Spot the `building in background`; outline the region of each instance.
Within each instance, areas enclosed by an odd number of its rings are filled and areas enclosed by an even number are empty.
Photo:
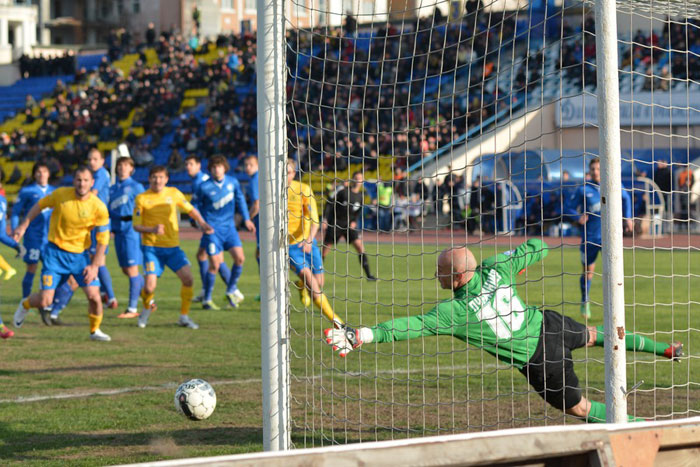
[[[31,2],[24,2],[13,0],[0,0],[0,65],[10,63],[18,58],[24,53],[31,51],[31,48],[37,44],[37,32],[38,11],[36,6],[31,5]]]

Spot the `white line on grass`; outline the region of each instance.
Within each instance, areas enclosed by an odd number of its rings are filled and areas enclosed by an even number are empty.
[[[176,388],[178,383],[171,382],[159,385],[143,386],[98,390],[82,391],[63,393],[48,395],[22,396],[12,399],[0,399],[0,404],[5,403],[15,403],[19,404],[51,400],[58,400],[118,395],[136,392],[155,391]],[[409,369],[381,370],[376,372],[348,373],[349,377],[364,376],[371,376],[375,374],[410,374],[426,372],[446,372],[464,370],[468,369],[468,366],[449,366],[444,368],[432,367]],[[215,381],[211,382],[212,386],[231,385],[262,384],[261,378],[251,378],[249,379],[227,380]],[[322,375],[314,375],[310,377],[299,376],[298,379],[303,380],[320,379]],[[496,364],[487,364],[479,368],[486,369],[491,369],[496,368]],[[330,375],[326,375],[326,377],[337,376],[343,376],[337,373]]]

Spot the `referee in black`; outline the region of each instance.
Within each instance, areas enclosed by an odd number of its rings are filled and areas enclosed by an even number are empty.
[[[363,246],[361,231],[357,229],[357,218],[361,215],[364,197],[362,189],[364,180],[362,172],[356,170],[348,187],[345,183],[339,187],[327,202],[324,211],[322,226],[325,232],[323,238],[322,257],[325,258],[331,248],[339,239],[343,238],[355,248],[359,255],[359,259],[367,279],[371,281],[377,280],[371,273],[368,260]]]

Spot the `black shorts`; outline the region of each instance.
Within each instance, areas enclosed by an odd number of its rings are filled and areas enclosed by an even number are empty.
[[[547,403],[561,410],[569,409],[580,402],[582,395],[578,379],[574,371],[572,355],[572,350],[584,347],[588,340],[588,332],[585,325],[551,310],[543,310],[543,329],[536,350],[529,363],[520,370],[535,390]]]
[[[345,238],[347,243],[352,243],[361,237],[361,234],[359,230],[347,227],[335,226],[328,226],[325,232],[323,241],[324,245],[331,245],[336,243],[340,238]]]

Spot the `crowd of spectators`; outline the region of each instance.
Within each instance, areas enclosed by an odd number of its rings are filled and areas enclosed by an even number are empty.
[[[36,57],[31,57],[25,54],[19,58],[18,63],[20,74],[23,78],[46,76],[71,75],[75,73],[77,61],[75,53],[71,50],[67,50],[61,55],[51,55],[47,57],[40,55]]]
[[[508,97],[485,90],[488,80],[496,76],[500,47],[514,47],[514,41],[502,43],[500,37],[513,37],[514,19],[508,16],[465,15],[463,21],[446,23],[444,18],[436,15],[421,19],[412,25],[404,24],[402,29],[391,24],[349,33],[346,28],[327,28],[311,31],[294,30],[289,32],[287,58],[291,76],[287,86],[289,153],[298,158],[304,170],[343,169],[349,164],[363,161],[369,170],[376,168],[378,158],[389,155],[398,158],[398,165],[405,167],[454,140],[510,104]]]
[[[494,223],[486,222],[481,228],[496,229],[500,206],[506,204],[499,186],[476,179],[470,186],[462,176],[452,175],[435,185],[406,182],[402,169],[448,144],[502,109],[509,108],[520,92],[528,92],[540,80],[544,57],[541,50],[532,52],[514,71],[513,84],[504,90],[488,85],[498,75],[499,57],[509,55],[502,47],[518,47],[516,41],[502,41],[515,35],[514,16],[468,15],[460,22],[447,22],[437,14],[400,27],[391,24],[362,28],[350,17],[344,27],[288,31],[287,48],[288,143],[290,155],[298,160],[303,170],[324,171],[341,170],[354,163],[363,163],[365,171],[375,170],[381,157],[395,157],[394,181],[380,180],[378,186],[392,185],[391,204],[375,206],[376,222],[390,228],[414,225],[426,212],[449,213],[449,224],[473,230],[478,215],[493,216]],[[138,166],[151,165],[167,134],[167,162],[172,170],[181,170],[188,153],[206,158],[219,153],[238,160],[256,151],[255,36],[220,35],[214,42],[187,38],[173,31],[156,32],[150,24],[143,43],[133,46],[130,32],[116,29],[110,36],[110,52],[95,71],[75,71],[76,90],[58,82],[53,95],[55,102],[48,106],[27,97],[26,121],[44,120],[36,134],[25,134],[22,128],[0,137],[0,153],[15,160],[52,159],[57,172],[81,162],[89,147],[101,141],[126,142]],[[595,26],[589,17],[576,28],[565,21],[560,65],[566,75],[584,85],[594,80]],[[636,37],[629,52],[635,63],[655,63],[656,53],[681,36],[688,37],[686,50],[697,51],[699,39],[691,23],[672,23],[660,36]],[[541,225],[542,219],[555,218],[562,193],[543,193],[528,201],[520,225]],[[180,114],[185,89],[208,88],[204,110]],[[142,54],[127,77],[109,61],[132,51]],[[154,47],[160,64],[148,67],[144,47]],[[119,125],[133,112],[132,127],[144,128],[142,137]],[[225,51],[208,63],[200,59],[214,47]],[[668,67],[690,55],[675,52],[669,59]],[[70,135],[63,149],[55,150],[53,143]],[[38,104],[38,116],[31,109]]]
[[[214,154],[242,155],[255,149],[251,139],[256,118],[255,93],[241,99],[235,92],[235,85],[251,81],[254,76],[254,43],[252,38],[222,38],[229,51],[209,64],[197,57],[203,50],[208,50],[209,42],[201,44],[201,50],[192,50],[182,36],[165,32],[154,45],[161,64],[151,67],[146,66],[146,58],[143,54],[127,77],[105,57],[95,71],[77,70],[73,89],[58,81],[52,96],[56,101],[48,107],[43,100],[38,104],[28,95],[25,112],[28,124],[38,118],[44,121],[35,134],[28,134],[21,128],[0,137],[0,154],[18,160],[57,159],[67,169],[82,161],[89,148],[103,141],[126,142],[137,164],[148,165],[154,161],[152,153],[166,134],[173,133],[171,146],[173,167],[177,166],[177,152],[195,153],[205,158]],[[209,88],[209,97],[205,114],[209,116],[204,123],[190,113],[179,115],[185,90],[192,88]],[[143,127],[144,135],[138,137],[128,129],[124,131],[119,123],[133,113],[132,127]],[[70,136],[62,150],[55,150],[52,144],[66,136]],[[37,115],[31,110],[36,104],[40,108]]]
[[[668,91],[673,80],[687,80],[700,81],[700,20],[691,18],[683,19],[667,19],[662,26],[656,30],[643,31],[639,29],[627,37],[621,36],[619,40],[621,44],[625,44],[620,55],[620,69],[631,70],[646,75],[642,89]],[[558,65],[566,79],[581,88],[597,85],[596,66],[596,51],[595,24],[593,16],[587,16],[578,23],[570,18],[565,19],[562,26],[563,37]]]

